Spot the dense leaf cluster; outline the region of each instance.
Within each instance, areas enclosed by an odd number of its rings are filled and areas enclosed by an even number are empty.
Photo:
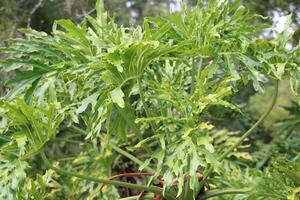
[[[249,147],[241,142],[252,132],[269,113],[276,100],[274,99],[268,112],[244,135],[225,129],[219,129],[210,119],[222,112],[230,110],[237,113],[242,113],[241,109],[231,100],[250,82],[256,91],[262,92],[266,84],[286,78],[290,78],[291,86],[296,97],[299,90],[299,45],[290,50],[285,47],[292,40],[292,34],[289,30],[291,16],[287,17],[286,28],[271,41],[258,36],[266,26],[251,24],[259,16],[251,14],[238,2],[212,0],[207,3],[203,2],[190,9],[184,7],[181,13],[173,13],[166,17],[150,17],[145,19],[143,26],[131,27],[119,26],[104,13],[102,1],[96,2],[97,18],[87,17],[79,26],[68,20],[56,20],[51,34],[28,29],[20,30],[26,35],[26,39],[11,39],[9,48],[2,48],[1,52],[10,54],[8,58],[1,61],[1,72],[16,71],[16,76],[8,82],[11,88],[10,92],[0,101],[0,144],[1,172],[0,185],[1,197],[5,199],[22,199],[65,198],[94,199],[119,199],[119,194],[112,185],[135,188],[135,186],[107,180],[109,176],[121,171],[124,165],[131,165],[133,171],[143,170],[153,173],[147,187],[137,185],[135,189],[149,191],[164,196],[168,199],[189,199],[210,197],[215,191],[200,192],[207,182],[211,187],[240,189],[249,199],[262,199],[271,195],[280,187],[280,195],[275,197],[295,199],[299,198],[299,163],[296,157],[289,165],[284,162],[275,163],[264,173],[240,166],[236,161],[240,159],[252,159],[251,155],[245,149]],[[158,181],[163,181],[163,188],[150,186]],[[44,153],[53,161],[54,166],[50,166]],[[127,153],[117,146],[127,146]],[[40,153],[46,164],[41,166]],[[104,187],[96,182],[102,182],[110,186]],[[243,174],[246,170],[246,175],[236,176],[237,171]],[[124,161],[125,156],[135,162]],[[46,165],[52,169],[45,172]],[[249,192],[249,188],[254,190],[255,194]],[[230,156],[231,160],[225,160]]]

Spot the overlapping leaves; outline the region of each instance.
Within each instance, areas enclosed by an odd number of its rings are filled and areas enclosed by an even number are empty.
[[[0,125],[1,137],[1,156],[19,158],[26,158],[36,154],[61,130],[59,126],[63,120],[67,126],[79,126],[86,129],[85,137],[96,143],[106,135],[111,140],[126,142],[130,146],[137,144],[135,149],[145,148],[147,160],[141,169],[147,165],[156,167],[157,175],[163,175],[165,183],[164,188],[166,192],[173,184],[177,180],[177,196],[181,196],[185,185],[184,176],[189,175],[189,188],[194,191],[197,183],[196,173],[203,170],[210,164],[218,173],[219,165],[218,157],[222,152],[222,147],[228,147],[230,142],[239,138],[227,132],[215,129],[208,116],[214,115],[208,109],[220,106],[240,112],[237,106],[233,105],[230,100],[237,90],[240,83],[246,84],[251,80],[256,91],[263,91],[263,83],[268,78],[281,79],[287,76],[291,77],[292,86],[295,92],[298,90],[298,65],[299,47],[289,50],[285,48],[292,36],[288,32],[288,21],[284,32],[278,34],[275,40],[270,41],[256,37],[262,27],[251,24],[256,16],[248,13],[247,9],[241,6],[239,1],[211,1],[201,3],[193,9],[184,8],[182,13],[173,13],[166,17],[151,17],[146,19],[143,27],[118,27],[113,20],[108,20],[101,1],[97,2],[97,18],[87,17],[79,26],[68,20],[59,20],[55,22],[53,32],[49,34],[28,29],[22,31],[27,38],[10,40],[10,47],[0,50],[9,54],[9,58],[1,61],[1,71],[16,70],[16,76],[8,82],[12,88],[0,107],[3,118]],[[85,162],[83,169],[89,170],[89,162]],[[248,157],[249,155],[236,153],[232,155]]]

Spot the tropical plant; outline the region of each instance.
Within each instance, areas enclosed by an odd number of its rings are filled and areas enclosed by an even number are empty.
[[[117,199],[129,195],[128,199],[162,199],[206,199],[211,197],[224,198],[223,195],[231,194],[232,199],[261,199],[279,187],[276,183],[267,187],[256,187],[258,182],[262,184],[271,180],[280,172],[280,176],[298,173],[298,159],[294,158],[295,167],[273,167],[264,175],[259,171],[243,166],[239,160],[252,160],[245,141],[270,113],[276,101],[279,81],[289,77],[296,98],[299,90],[299,45],[288,51],[285,47],[293,37],[288,29],[291,22],[291,16],[288,16],[284,31],[277,34],[273,40],[262,39],[259,35],[267,26],[264,24],[254,25],[252,21],[263,16],[252,14],[237,1],[217,1],[199,2],[197,6],[190,9],[183,6],[183,11],[173,13],[165,17],[146,17],[143,26],[130,27],[118,26],[104,11],[103,2],[99,0],[96,5],[97,17],[93,18],[89,16],[78,26],[69,20],[57,20],[53,26],[53,32],[49,34],[29,29],[20,30],[27,38],[9,40],[9,47],[0,49],[4,53],[10,54],[8,58],[1,61],[1,70],[5,72],[16,70],[16,76],[8,82],[12,90],[2,99],[0,106],[0,151],[1,163],[0,190],[2,199]],[[263,92],[265,84],[275,84],[274,98],[270,100],[267,111],[244,133],[235,132],[219,127],[214,121],[215,117],[231,111],[243,117],[243,111],[232,99],[250,83],[257,92]],[[288,175],[280,184],[282,198],[299,198],[299,180]],[[226,175],[247,172],[245,176],[232,177],[227,183]],[[254,196],[250,190],[260,191]]]

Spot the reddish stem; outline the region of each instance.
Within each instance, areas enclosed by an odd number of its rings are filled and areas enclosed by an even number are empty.
[[[127,177],[135,177],[148,176],[152,176],[155,174],[151,173],[124,173],[120,174],[108,177],[109,180],[118,179],[118,178]],[[104,185],[103,183],[101,187],[100,186],[100,191],[103,189]]]

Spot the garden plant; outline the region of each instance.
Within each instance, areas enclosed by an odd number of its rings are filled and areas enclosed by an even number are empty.
[[[263,16],[252,14],[239,1],[219,0],[200,1],[196,7],[189,8],[182,4],[182,11],[172,13],[167,16],[145,18],[142,26],[120,26],[105,12],[102,0],[96,2],[97,17],[87,16],[79,25],[65,19],[55,21],[51,34],[30,29],[20,29],[25,38],[10,39],[1,51],[5,58],[0,61],[0,71],[5,72],[15,71],[15,77],[7,82],[9,91],[0,101],[0,199],[105,199],[202,200],[207,199],[300,200],[300,142],[298,128],[300,115],[298,103],[298,94],[300,87],[300,46],[287,47],[293,38],[293,33],[290,28],[292,22],[290,14],[282,31],[275,31],[272,40],[261,36],[268,27]],[[253,149],[249,137],[259,129],[274,107],[278,94],[278,83],[283,80],[289,80],[294,97],[294,104],[286,110],[291,111],[287,119],[282,118],[278,125],[278,134],[260,161],[252,157]],[[248,118],[244,113],[248,101],[240,102],[236,101],[242,91],[250,87],[257,93],[263,93],[268,86],[272,86],[272,97],[261,104],[264,114],[256,121],[250,121],[247,130],[231,130],[230,123],[236,118]],[[271,153],[276,148],[278,157]]]

